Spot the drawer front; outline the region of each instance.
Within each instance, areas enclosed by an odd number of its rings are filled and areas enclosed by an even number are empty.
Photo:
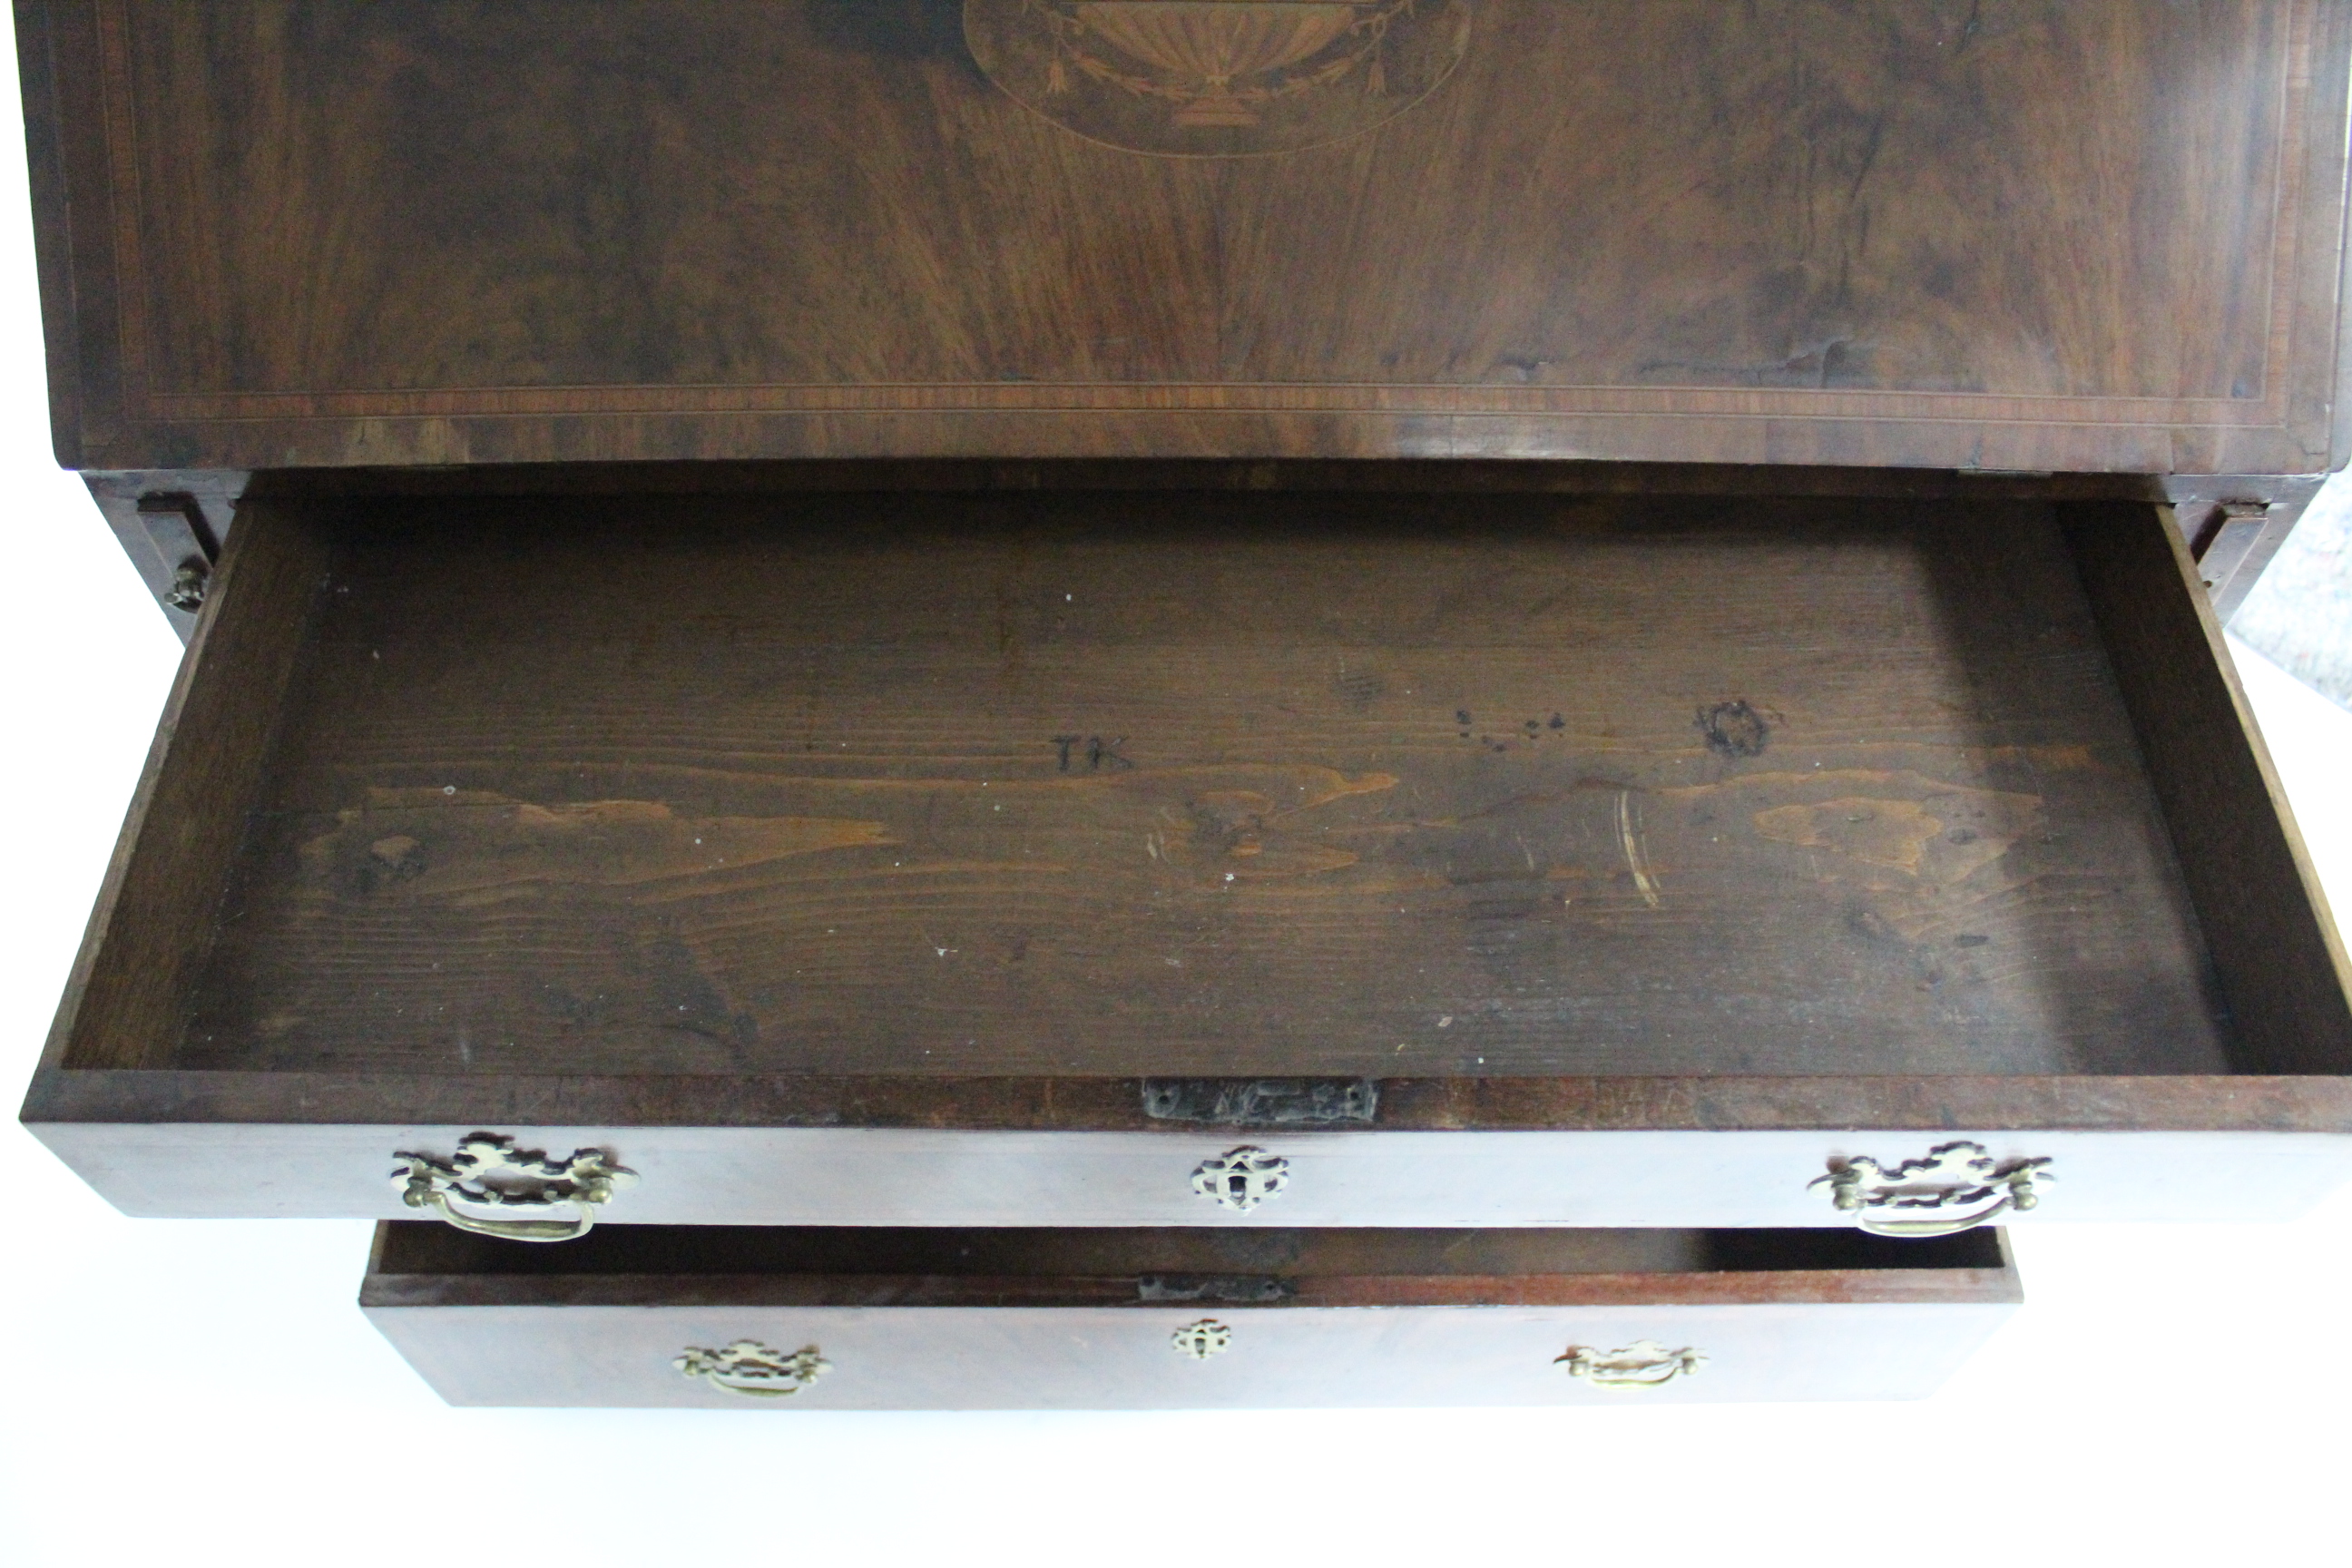
[[[995,1133],[889,1130],[557,1128],[525,1129],[510,1146],[522,1153],[599,1149],[635,1180],[592,1206],[591,1219],[625,1225],[1839,1226],[1859,1223],[2267,1222],[2293,1217],[2352,1175],[2352,1137],[2252,1132],[1783,1131]],[[418,1217],[404,1202],[412,1152],[453,1161],[471,1129],[185,1125],[37,1127],[37,1132],[121,1210],[142,1216]],[[1974,1136],[1996,1168],[2041,1160],[2032,1207],[2021,1213],[2003,1183],[1972,1199],[1957,1184],[1948,1204],[1837,1207],[1834,1170],[1864,1158],[1890,1170]],[[1279,1187],[1202,1192],[1202,1170],[1245,1148],[1281,1161]],[[576,1223],[579,1205],[551,1201],[543,1211],[472,1205],[457,1195],[457,1210],[495,1222]]]
[[[620,1308],[583,1306],[371,1308],[368,1314],[423,1377],[452,1405],[798,1409],[1120,1408],[1605,1405],[1920,1398],[1933,1392],[2014,1310],[2007,1303],[1955,1303],[1561,1307],[1255,1308],[1220,1303],[1110,1308]],[[785,1355],[814,1346],[827,1367],[785,1397],[746,1398],[680,1372],[673,1363],[692,1349],[719,1350],[748,1339]],[[1569,1370],[1580,1347],[1601,1364],[1603,1383]],[[1652,1386],[1678,1351],[1705,1358]]]

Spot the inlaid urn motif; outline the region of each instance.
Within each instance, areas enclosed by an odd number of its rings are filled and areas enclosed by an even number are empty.
[[[1469,44],[1470,0],[965,0],[966,36],[981,68],[1013,98],[1069,131],[1131,151],[1173,155],[1231,156],[1289,152],[1360,133],[1395,116],[1433,90],[1454,68]]]

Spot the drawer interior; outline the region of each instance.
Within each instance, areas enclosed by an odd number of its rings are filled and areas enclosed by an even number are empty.
[[[1255,1228],[920,1228],[607,1226],[572,1245],[548,1247],[484,1238],[425,1222],[380,1224],[362,1304],[396,1305],[493,1299],[521,1302],[542,1291],[573,1302],[753,1295],[782,1289],[808,1303],[933,1305],[1160,1303],[1331,1304],[1346,1299],[1564,1301],[1646,1294],[1657,1300],[1783,1299],[1795,1290],[1832,1299],[2018,1300],[2002,1232],[1987,1228],[1929,1240],[1895,1240],[1848,1230]]]
[[[944,1076],[2152,1075],[2352,1070],[2333,934],[2313,906],[2158,512],[2134,505],[1803,496],[1099,492],[363,498],[249,502],[190,667],[144,817],[54,1065],[255,1073]]]

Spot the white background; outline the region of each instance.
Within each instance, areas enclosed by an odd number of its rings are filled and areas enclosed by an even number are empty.
[[[2301,1222],[2214,1228],[2037,1226],[2015,1233],[2030,1303],[1942,1395],[1928,1404],[1517,1412],[1052,1415],[449,1411],[404,1368],[352,1305],[369,1229],[365,1223],[131,1221],[112,1213],[9,1120],[0,1132],[0,1560],[15,1568],[185,1563],[393,1564],[1002,1562],[1251,1564],[1512,1560],[1834,1564],[2343,1562],[2352,1405],[2352,1197]],[[0,685],[0,1095],[16,1096],[36,1058],[180,650],[80,486],[51,461],[23,173],[11,108],[0,118],[0,470],[8,500]],[[2352,716],[2245,656],[2241,666],[2338,908],[2352,908]]]

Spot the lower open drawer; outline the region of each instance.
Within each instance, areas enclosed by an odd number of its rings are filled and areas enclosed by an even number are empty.
[[[2021,1297],[2003,1233],[1986,1228],[1937,1240],[1904,1241],[1831,1230],[1013,1229],[620,1226],[557,1248],[478,1237],[429,1223],[381,1224],[361,1300],[368,1315],[434,1388],[453,1405],[877,1409],[1534,1405],[1623,1399],[1712,1402],[1895,1399],[1927,1395],[2013,1310]]]

